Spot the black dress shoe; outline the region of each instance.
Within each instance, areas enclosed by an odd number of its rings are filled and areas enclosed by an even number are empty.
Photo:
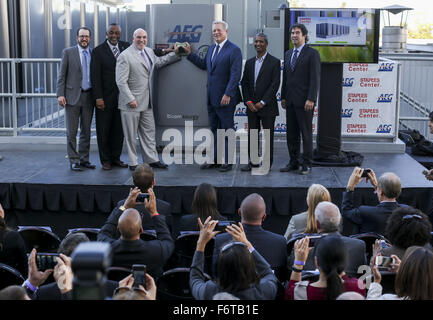
[[[200,169],[208,169],[217,168],[221,166],[220,164],[208,164],[206,163],[202,165],[201,164]]]
[[[232,168],[232,164],[223,164],[219,170],[221,172],[226,172],[231,170]]]
[[[96,167],[96,166],[87,161],[88,162],[80,162],[79,166],[80,165],[82,167],[84,167],[90,169],[95,169]]]
[[[132,172],[133,171],[136,169],[137,165],[133,165],[135,166],[129,166],[129,168]]]
[[[299,165],[295,165],[287,164],[285,167],[281,168],[280,167],[280,172],[286,172],[299,171]]]
[[[110,162],[105,162],[104,164],[103,162],[102,169],[105,170],[111,170],[112,168],[112,166]]]
[[[70,169],[73,171],[83,171],[83,170],[78,163],[71,163],[70,165]]]
[[[167,169],[168,167],[168,165],[162,162],[158,161],[157,162],[151,163],[148,165],[153,168]]]
[[[114,161],[111,163],[113,167],[114,166],[123,168],[127,168],[128,166],[127,164],[122,161],[118,160],[119,161]]]
[[[241,166],[241,171],[246,172],[251,171],[252,167],[252,166],[249,162],[248,164],[242,167]]]
[[[299,174],[303,175],[307,175],[311,173],[312,169],[311,167],[306,165],[302,165],[302,167],[299,172]]]

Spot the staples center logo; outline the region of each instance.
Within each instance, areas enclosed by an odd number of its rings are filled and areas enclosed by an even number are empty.
[[[392,102],[392,100],[393,94],[381,94],[378,99],[377,102],[380,103],[388,103]]]
[[[349,123],[348,125],[347,123],[346,132],[349,133],[366,133],[366,124],[357,124]]]
[[[237,108],[235,112],[235,116],[245,116],[247,115],[246,111],[246,107],[241,107]]]
[[[360,87],[380,87],[380,78],[372,77],[368,78],[361,78],[360,81]]]
[[[353,113],[353,108],[349,109],[342,109],[342,118],[351,118]]]
[[[305,17],[299,17],[298,19],[298,23],[303,23],[301,24],[307,23],[309,23],[307,24],[311,23],[311,18]]]
[[[364,109],[359,109],[359,118],[379,118],[379,109],[366,109],[362,108]]]
[[[362,71],[360,72],[368,71],[368,64],[358,63],[350,63],[348,67],[348,70],[351,71]]]
[[[377,129],[376,133],[390,133],[391,131],[392,125],[390,124],[381,124]]]
[[[348,95],[347,102],[352,103],[364,103],[368,102],[368,94],[366,93],[349,93]]]
[[[382,72],[384,71],[389,72],[393,71],[394,65],[394,63],[384,62],[380,64],[379,67],[378,71]]]
[[[345,87],[351,87],[353,86],[354,78],[343,78],[342,86]]]
[[[203,25],[184,25],[183,28],[183,32],[181,25],[176,25],[173,31],[169,33],[169,38],[167,42],[170,43],[180,42],[199,43],[200,41],[201,35],[202,33]]]

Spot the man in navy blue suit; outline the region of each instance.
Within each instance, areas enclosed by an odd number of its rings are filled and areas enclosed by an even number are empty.
[[[214,159],[213,163],[206,163],[200,167],[203,169],[207,169],[219,167],[221,172],[225,172],[231,170],[233,166],[229,162],[227,141],[225,141],[225,157],[223,165],[217,164],[217,130],[222,129],[226,130],[230,129],[234,129],[234,114],[236,105],[241,101],[241,96],[239,86],[242,68],[242,54],[239,47],[227,39],[228,29],[228,24],[224,21],[214,21],[212,25],[212,32],[215,44],[210,46],[204,59],[191,52],[190,44],[185,48],[188,55],[187,59],[200,68],[207,71],[207,106],[210,126],[214,137]]]

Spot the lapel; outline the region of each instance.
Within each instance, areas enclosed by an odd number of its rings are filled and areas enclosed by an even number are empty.
[[[307,49],[307,45],[305,44],[297,59],[295,66],[296,67],[293,69],[297,70],[296,69],[299,64],[303,59],[306,53],[305,53]]]
[[[287,54],[287,56],[284,62],[285,66],[287,66],[287,70],[290,72],[292,72],[291,65],[291,59],[293,51],[293,49],[290,49]]]
[[[141,55],[140,51],[134,47],[133,49],[132,47],[133,53],[133,54],[140,64],[149,72],[151,71],[149,70],[148,69],[148,68],[142,56]],[[146,50],[145,48],[144,50]]]
[[[75,64],[77,65],[80,71],[82,77],[82,66],[80,56],[80,52],[78,44],[72,52],[73,54],[73,59],[75,60]]]
[[[112,62],[116,62],[116,60],[112,51],[106,40],[103,45],[106,54]],[[120,52],[119,53],[120,55]]]
[[[229,41],[227,40],[224,45],[220,49],[217,56],[216,57],[213,65],[212,66],[212,70],[214,70],[223,53],[227,46]],[[215,49],[216,45],[215,43],[212,47],[211,56],[212,57],[213,50]]]

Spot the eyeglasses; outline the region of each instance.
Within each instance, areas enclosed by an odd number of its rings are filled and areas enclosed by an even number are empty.
[[[235,245],[239,245],[243,246],[247,248],[247,245],[245,243],[238,241],[233,241],[228,243],[222,247],[221,252],[223,252],[227,250]]]
[[[82,38],[90,38],[90,36],[86,35],[80,35],[77,37]]]
[[[411,215],[407,215],[403,216],[402,220],[412,219],[414,218],[422,220],[422,217],[420,215],[416,214],[409,214]]]

